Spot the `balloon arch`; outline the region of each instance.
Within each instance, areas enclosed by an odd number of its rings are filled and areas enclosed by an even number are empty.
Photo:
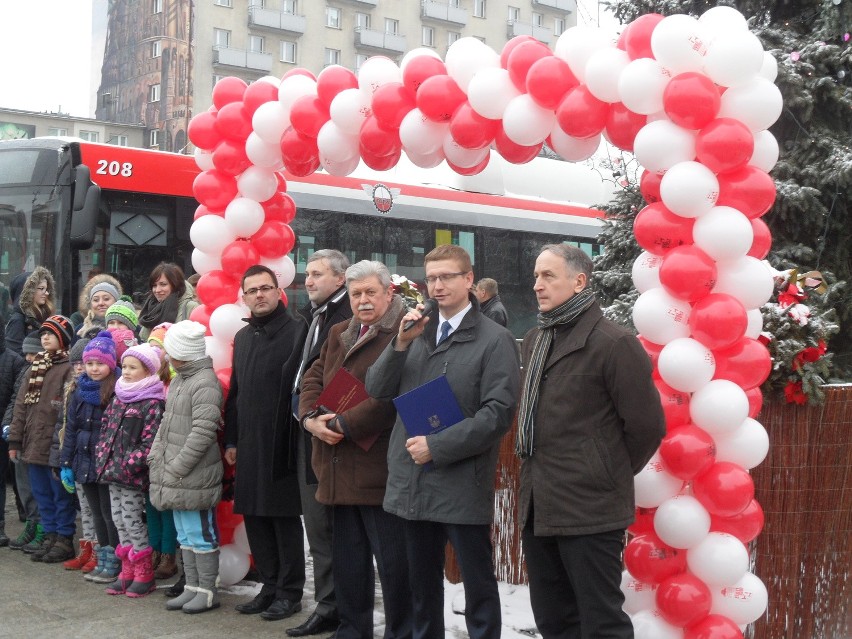
[[[193,191],[200,203],[191,230],[194,268],[202,275],[196,291],[203,304],[192,316],[209,327],[208,348],[219,377],[227,390],[233,338],[248,310],[240,302],[238,277],[251,264],[262,263],[274,269],[283,288],[292,282],[296,269],[288,256],[296,241],[289,225],[297,212],[281,170],[303,177],[321,168],[333,175],[348,175],[362,162],[376,171],[394,167],[404,152],[415,165],[427,169],[444,162],[461,175],[482,172],[494,151],[513,164],[535,159],[544,143],[568,161],[586,160],[597,150],[602,138],[635,156],[645,170],[639,187],[648,205],[636,216],[634,231],[643,252],[633,265],[633,280],[640,293],[632,314],[642,342],[654,363],[654,376],[666,414],[667,434],[657,454],[635,479],[637,516],[626,552],[622,587],[638,638],[733,638],[765,612],[768,595],[762,581],[749,571],[748,545],[762,530],[763,516],[749,471],[766,456],[769,438],[755,418],[763,402],[759,388],[772,366],[766,348],[756,340],[762,328],[760,309],[773,292],[772,274],[761,263],[772,241],[762,217],[774,203],[775,185],[767,173],[778,159],[778,144],[768,129],[780,114],[783,100],[774,82],[778,67],[735,9],[717,6],[700,17],[645,15],[628,25],[618,39],[597,28],[573,27],[560,36],[554,50],[528,36],[512,38],[499,54],[475,38],[462,38],[449,47],[444,61],[431,49],[409,51],[398,65],[386,57],[370,57],[356,74],[340,66],[328,66],[316,77],[302,68],[250,84],[231,76],[216,83],[211,110],[194,116],[188,129],[200,169]],[[239,580],[247,545],[239,533],[231,548],[234,581]]]

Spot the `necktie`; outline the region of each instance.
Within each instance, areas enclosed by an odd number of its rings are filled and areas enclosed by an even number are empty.
[[[367,325],[362,325],[360,329],[358,340],[359,340],[364,337],[364,336],[367,332],[369,330],[369,326]]]
[[[451,328],[450,322],[445,320],[441,326],[439,339],[438,344],[442,343],[448,336]]]

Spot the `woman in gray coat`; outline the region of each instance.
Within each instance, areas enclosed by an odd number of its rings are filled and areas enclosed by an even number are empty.
[[[220,500],[223,468],[217,440],[223,398],[220,384],[213,370],[212,359],[205,354],[204,325],[187,320],[171,325],[164,340],[165,349],[177,374],[170,384],[164,416],[148,457],[151,501],[155,508],[173,510],[184,567],[186,582],[184,593],[167,602],[167,610],[182,610],[190,615],[219,607],[216,585],[218,574],[219,551],[214,522],[216,505]]]

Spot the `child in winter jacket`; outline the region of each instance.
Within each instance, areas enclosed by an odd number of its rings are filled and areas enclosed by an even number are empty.
[[[119,543],[115,552],[122,564],[118,578],[107,587],[107,593],[112,595],[125,594],[130,597],[141,597],[156,589],[151,560],[152,550],[148,542],[147,528],[144,521],[145,507],[145,494],[149,485],[147,458],[163,414],[165,393],[163,383],[157,375],[161,362],[161,352],[147,343],[127,348],[122,358],[122,375],[115,383],[115,397],[104,413],[101,435],[97,447],[97,480],[109,485],[112,520],[118,532]]]
[[[43,542],[31,553],[31,560],[58,564],[74,557],[73,538],[75,531],[76,510],[71,496],[62,486],[49,465],[50,450],[66,384],[72,379],[73,371],[68,360],[68,350],[74,338],[73,326],[68,318],[53,314],[42,323],[40,334],[43,351],[36,356],[17,396],[9,437],[9,454],[12,459],[19,457],[28,464],[28,474],[33,495],[37,501],[44,533]]]
[[[167,609],[193,614],[219,607],[216,584],[219,565],[219,548],[215,524],[215,507],[221,497],[223,468],[216,436],[221,422],[222,388],[214,372],[211,358],[206,356],[205,327],[197,322],[186,320],[170,326],[165,337],[166,351],[177,374],[171,383],[166,404],[166,412],[148,458],[151,479],[150,498],[154,507],[161,510],[172,509],[182,554],[186,582],[183,594],[167,602]]]

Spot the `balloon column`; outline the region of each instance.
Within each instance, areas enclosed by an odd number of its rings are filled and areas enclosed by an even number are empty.
[[[487,167],[493,149],[512,164],[532,161],[545,143],[569,162],[589,159],[603,139],[634,154],[645,169],[639,187],[648,204],[635,218],[635,237],[645,251],[633,266],[634,283],[641,294],[634,308],[634,322],[655,365],[654,374],[668,422],[668,433],[659,452],[635,480],[639,514],[628,549],[624,588],[638,637],[740,638],[740,627],[757,619],[766,607],[766,589],[748,570],[747,544],[762,530],[762,516],[748,471],[767,454],[767,436],[755,418],[762,402],[758,388],[771,368],[767,350],[755,339],[762,328],[759,310],[774,289],[771,274],[761,263],[772,241],[761,218],[774,203],[775,185],[767,173],[778,159],[778,144],[767,129],[781,113],[781,94],[774,84],[777,67],[736,9],[716,6],[699,17],[644,15],[628,25],[617,40],[598,28],[574,27],[561,34],[553,50],[528,36],[515,37],[498,54],[476,38],[462,38],[451,45],[443,61],[431,48],[406,53],[399,65],[384,56],[367,59],[356,74],[340,66],[328,66],[317,76],[298,68],[281,78],[265,77],[249,86],[232,76],[215,84],[212,109],[193,118],[188,129],[201,170],[193,189],[200,204],[191,231],[201,302],[193,317],[210,326],[208,348],[223,384],[229,377],[231,342],[247,310],[239,302],[238,277],[247,266],[259,262],[276,270],[283,288],[293,280],[294,266],[287,256],[295,242],[289,224],[296,212],[282,171],[305,177],[321,167],[331,175],[348,175],[362,162],[376,171],[394,168],[403,152],[414,165],[427,169],[444,162],[461,175],[474,175]]]

